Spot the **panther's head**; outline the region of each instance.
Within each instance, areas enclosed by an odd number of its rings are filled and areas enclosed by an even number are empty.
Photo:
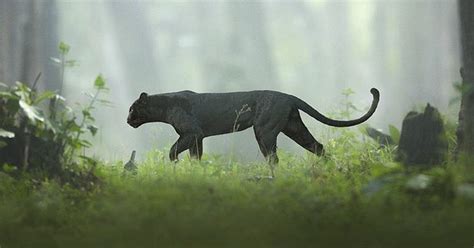
[[[148,105],[148,101],[149,101],[147,93],[143,92],[142,94],[141,92],[139,99],[136,100],[131,106],[129,110],[128,118],[127,119],[127,123],[134,128],[137,128],[143,124],[148,122],[151,121],[151,116]]]

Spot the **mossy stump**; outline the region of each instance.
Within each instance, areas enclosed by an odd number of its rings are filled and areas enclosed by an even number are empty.
[[[420,165],[431,166],[443,163],[446,159],[448,149],[448,145],[443,121],[437,109],[428,104],[427,105],[423,113],[412,111],[407,114],[403,121],[398,150],[398,159],[407,165]]]

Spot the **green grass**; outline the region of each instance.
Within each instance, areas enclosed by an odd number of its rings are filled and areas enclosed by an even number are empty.
[[[95,169],[102,182],[91,191],[77,189],[51,181],[36,181],[26,176],[18,180],[0,172],[0,244],[1,248],[16,247],[472,247],[474,243],[474,201],[472,192],[474,180],[474,166],[469,162],[450,163],[430,170],[408,170],[393,161],[392,149],[379,149],[373,143],[361,141],[347,133],[340,138],[328,141],[326,147],[330,157],[323,159],[311,155],[295,156],[279,151],[280,163],[276,168],[276,179],[257,178],[269,175],[269,166],[263,163],[245,164],[227,161],[225,157],[206,156],[201,162],[186,159],[176,164],[168,162],[166,152],[152,150],[139,166],[138,175],[123,174],[121,162],[100,165]],[[427,184],[420,179],[420,175],[428,179]]]

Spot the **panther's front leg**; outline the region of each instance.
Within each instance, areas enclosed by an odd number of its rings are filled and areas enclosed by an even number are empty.
[[[171,148],[169,156],[172,161],[178,161],[178,155],[185,150],[189,149],[190,151],[191,157],[196,157],[200,159],[202,152],[202,140],[204,136],[202,130],[199,125],[197,121],[194,117],[184,110],[180,108],[175,108],[169,112],[169,123],[174,127],[176,131],[180,136],[179,138]]]
[[[187,134],[185,135],[181,135],[178,140],[174,143],[170,150],[169,157],[171,161],[177,161],[178,159],[178,155],[185,150],[190,149],[191,156],[200,159],[202,154],[202,137],[199,135]]]

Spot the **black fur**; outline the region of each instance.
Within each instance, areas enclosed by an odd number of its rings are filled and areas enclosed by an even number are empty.
[[[333,120],[326,117],[297,97],[279,92],[273,91],[258,91],[223,93],[197,93],[189,91],[151,95],[150,96],[143,92],[130,108],[127,123],[135,128],[149,122],[163,122],[172,125],[180,137],[172,147],[169,156],[173,161],[178,159],[178,154],[189,149],[191,156],[200,159],[202,155],[202,141],[205,137],[240,131],[253,126],[254,132],[261,151],[267,160],[271,163],[278,163],[276,152],[278,134],[282,132],[310,152],[320,155],[324,153],[323,145],[316,141],[302,121],[299,112],[301,110],[325,124],[337,127],[346,127],[356,125],[365,121],[375,112],[379,99],[379,91],[372,87],[373,102],[368,112],[360,118],[354,120],[344,121]]]

